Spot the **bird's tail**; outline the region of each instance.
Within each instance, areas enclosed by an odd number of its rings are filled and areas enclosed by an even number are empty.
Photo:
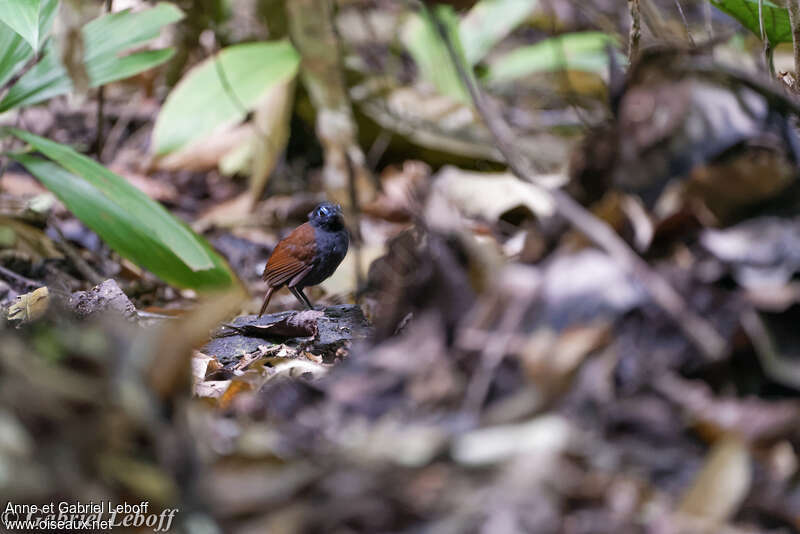
[[[267,290],[261,309],[259,313],[258,318],[262,318],[261,317],[264,313],[268,305],[272,295],[276,288],[270,286]]]

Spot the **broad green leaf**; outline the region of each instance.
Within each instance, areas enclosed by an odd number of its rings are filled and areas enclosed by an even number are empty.
[[[499,42],[529,17],[539,6],[538,0],[482,0],[473,6],[459,24],[459,33],[465,57],[469,65],[475,65]]]
[[[23,38],[20,34],[4,23],[0,21],[0,85],[4,84],[30,60],[34,57],[34,50]],[[39,35],[40,43],[49,32],[53,22],[58,0],[45,0],[42,4],[39,23]]]
[[[116,80],[128,78],[166,62],[174,55],[174,49],[163,49],[159,50],[145,51],[118,58],[108,58],[104,61],[92,61],[87,64],[87,69],[91,82],[92,87],[103,85]]]
[[[438,32],[431,13],[426,9],[422,9],[420,14],[411,16],[403,28],[401,38],[420,71],[420,75],[434,86],[440,94],[449,96],[459,101],[467,103],[471,101],[467,88],[463,85],[447,49]],[[448,6],[437,6],[437,17],[444,25],[452,42],[456,48],[457,53],[461,54],[462,62],[469,68],[461,48],[458,26],[458,19],[453,9]]]
[[[520,47],[493,62],[488,68],[484,79],[490,83],[506,82],[539,72],[549,72],[561,70],[578,70],[602,74],[607,72],[609,59],[607,49],[609,44],[615,44],[614,38],[602,32],[582,32],[566,34],[547,39],[534,45]]]
[[[38,51],[44,39],[52,24],[58,2],[57,0],[5,0],[0,3],[0,20],[26,40],[33,50]]]
[[[89,22],[82,30],[86,50],[84,56],[92,88],[117,80],[124,79],[167,61],[173,54],[172,49],[140,52],[124,55],[128,50],[141,46],[158,35],[162,27],[177,21],[184,16],[175,5],[161,3],[152,8],[137,12],[127,10],[107,15]],[[19,80],[0,103],[0,113],[18,106],[34,104],[56,96],[69,93],[72,89],[72,83],[66,70],[61,64],[54,46],[49,45],[40,62]]]
[[[86,24],[82,30],[86,52],[85,56],[88,64],[100,58],[114,56],[125,50],[140,46],[157,37],[163,27],[181,20],[184,16],[183,12],[173,4],[161,2],[157,4],[152,8],[134,12],[126,10],[110,14],[93,20]]]
[[[98,234],[108,245],[122,256],[149,270],[170,284],[180,287],[207,289],[230,286],[235,279],[225,261],[216,254],[205,241],[182,222],[171,215],[166,209],[122,178],[91,159],[78,153],[71,148],[21,130],[9,128],[9,132],[29,144],[51,161],[27,154],[14,154],[10,156],[22,164],[62,201],[72,213]]]
[[[762,0],[764,27],[767,39],[771,46],[786,42],[792,42],[792,33],[787,8],[778,5],[768,0]],[[736,19],[746,28],[760,38],[761,34],[759,14],[759,0],[711,0],[712,5]]]
[[[260,101],[273,87],[294,77],[299,67],[299,56],[290,43],[281,41],[242,44],[228,47],[190,70],[169,95],[158,117],[154,128],[152,147],[155,155],[164,155],[181,148],[194,141],[207,137],[222,126],[236,123],[244,119],[247,112],[255,109]]]
[[[5,84],[19,69],[23,67],[24,63],[33,57],[34,52],[21,36],[5,24],[0,21],[0,85]]]

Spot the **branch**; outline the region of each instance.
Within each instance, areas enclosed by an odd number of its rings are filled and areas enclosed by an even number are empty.
[[[675,4],[683,23],[686,33],[686,35],[691,47],[694,48],[695,46],[695,42],[692,36],[690,27],[687,19],[681,4],[679,0],[675,0]]]
[[[0,87],[0,100],[4,99],[9,89],[13,86],[42,59],[45,54],[37,53],[27,61],[23,67],[3,84]]]
[[[795,73],[794,76],[793,88],[796,92],[800,87],[800,0],[788,0],[787,3],[789,18],[792,31],[794,66]]]
[[[628,59],[631,64],[638,54],[639,46],[641,35],[641,17],[639,0],[628,0],[629,10],[631,18],[631,24],[629,34]]]
[[[569,223],[607,253],[642,284],[654,302],[666,312],[690,341],[708,360],[715,361],[721,359],[727,353],[727,343],[710,323],[691,310],[680,294],[662,277],[657,273],[618,236],[612,228],[589,212],[567,194],[559,189],[549,189],[538,184],[535,175],[528,162],[514,148],[514,134],[501,116],[483,96],[473,78],[469,76],[449,36],[446,28],[436,12],[432,11],[431,16],[462,82],[467,88],[475,107],[493,136],[497,147],[505,159],[512,172],[519,178],[531,183],[552,199],[556,209]]]

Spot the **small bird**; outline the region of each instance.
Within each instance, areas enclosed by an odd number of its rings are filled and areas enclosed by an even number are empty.
[[[332,275],[347,253],[349,242],[349,236],[344,224],[341,206],[323,202],[309,213],[309,221],[298,227],[276,245],[263,272],[262,279],[269,285],[258,318],[262,316],[274,292],[285,285],[306,308],[314,309],[302,288],[319,284]]]

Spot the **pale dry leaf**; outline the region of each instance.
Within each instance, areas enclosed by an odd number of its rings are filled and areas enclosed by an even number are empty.
[[[734,515],[749,491],[752,479],[750,452],[742,439],[733,435],[728,435],[722,439],[713,447],[702,469],[693,483],[684,494],[677,511],[685,515],[703,519],[714,524],[722,524]]]
[[[452,445],[451,454],[457,462],[467,465],[488,465],[503,461],[518,455],[535,455],[541,457],[543,461],[549,461],[554,456],[566,450],[575,437],[575,431],[569,422],[563,417],[554,415],[545,415],[517,425],[502,425],[478,429],[467,433],[457,439]]]
[[[228,389],[231,384],[232,380],[225,380],[221,381],[208,381],[195,384],[194,391],[195,396],[216,399],[220,398]]]
[[[533,185],[523,182],[509,173],[483,173],[466,171],[455,167],[446,167],[435,177],[433,185],[433,194],[440,194],[452,204],[464,215],[470,217],[478,217],[490,222],[496,222],[504,213],[521,206],[527,208],[534,215],[541,218],[552,216],[554,212],[554,207],[548,195]],[[558,184],[563,180],[559,174],[541,178],[544,182]]]
[[[253,202],[260,197],[270,176],[286,146],[289,138],[289,128],[294,92],[294,84],[293,79],[275,86],[263,97],[255,111],[254,120],[254,135],[251,142],[252,146],[252,168],[249,191]]]
[[[254,128],[252,124],[249,123],[235,126],[225,125],[219,128],[211,135],[207,136],[161,158],[157,158],[153,162],[154,169],[169,171],[183,170],[201,172],[216,168],[225,157],[245,146],[250,142],[254,134]]]
[[[49,306],[49,289],[45,286],[37,289],[32,292],[18,296],[16,302],[9,307],[7,314],[8,320],[26,322],[33,321],[43,316],[46,312]]]

